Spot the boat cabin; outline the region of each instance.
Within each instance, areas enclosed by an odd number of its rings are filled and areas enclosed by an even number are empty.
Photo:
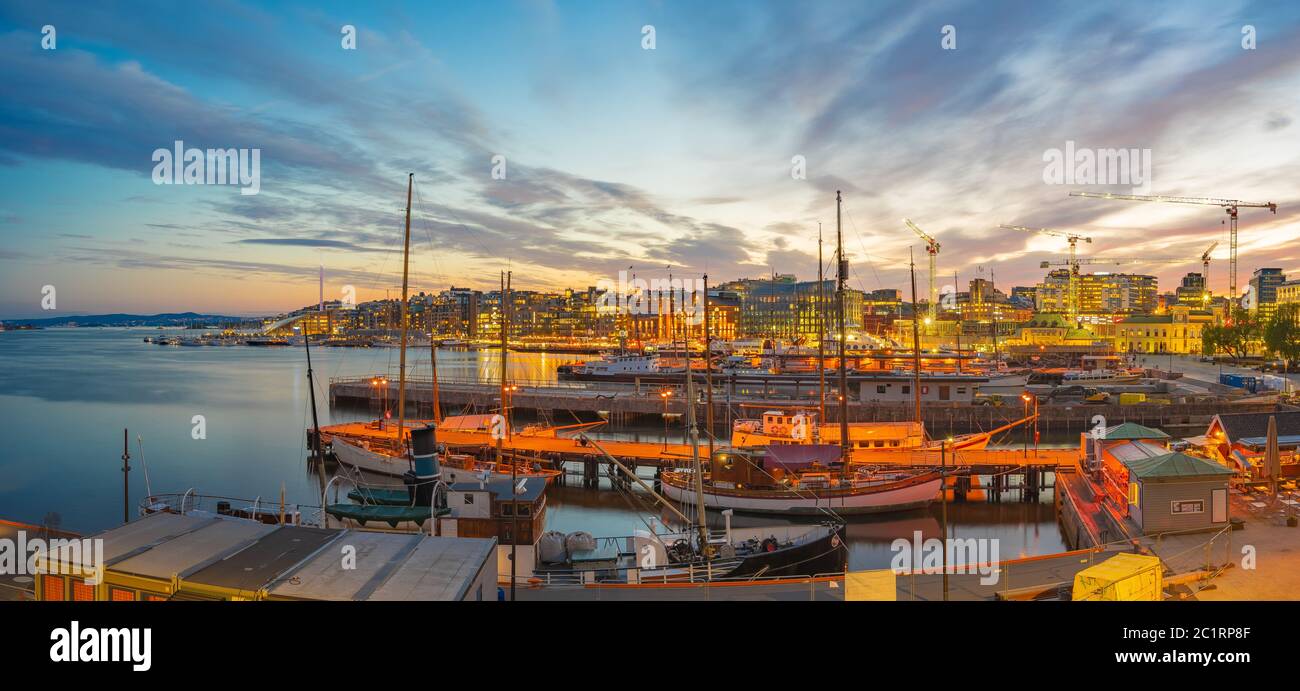
[[[715,451],[710,461],[710,486],[721,489],[738,489],[785,488],[797,483],[802,487],[829,487],[832,483],[832,475],[840,472],[840,446],[826,444],[772,445],[758,449],[721,448]]]
[[[532,545],[543,532],[546,504],[544,479],[521,478],[512,497],[512,484],[509,480],[485,482],[455,482],[448,488],[447,497],[449,514],[438,518],[437,534],[445,536],[470,537],[494,537],[502,545]]]

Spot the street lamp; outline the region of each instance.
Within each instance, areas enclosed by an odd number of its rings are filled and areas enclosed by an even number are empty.
[[[383,377],[375,377],[371,379],[371,384],[379,390],[381,397],[382,418],[386,420],[389,416],[388,414],[387,395],[387,389],[388,380]]]
[[[1038,449],[1039,434],[1038,427],[1038,396],[1026,390],[1021,396],[1024,406],[1024,418],[1028,419],[1030,416],[1030,404],[1033,403],[1033,426],[1034,446],[1036,453]],[[1029,428],[1026,424],[1024,439],[1024,454],[1026,458],[1028,454]]]
[[[663,402],[663,419],[664,423],[663,444],[663,451],[667,452],[668,436],[668,401],[672,394],[671,389],[663,389],[659,394]]]

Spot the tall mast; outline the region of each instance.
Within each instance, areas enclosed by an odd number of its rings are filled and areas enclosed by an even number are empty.
[[[704,293],[703,298],[704,318],[703,322],[704,336],[706,392],[706,427],[710,461],[714,451],[714,420],[711,341],[711,325],[709,311],[708,277],[706,273],[703,277],[703,287]]]
[[[501,302],[500,369],[500,381],[501,413],[505,422],[505,435],[510,435],[510,425],[509,408],[507,404],[507,376],[508,354],[508,333],[510,326],[510,281],[512,272],[508,271],[502,274]]]
[[[686,424],[688,436],[692,451],[692,472],[695,486],[696,514],[700,554],[709,559],[708,542],[707,519],[703,485],[703,470],[699,452],[699,433],[696,421],[696,400],[691,369],[691,361],[688,342],[684,343]]]
[[[440,407],[439,386],[436,358],[437,348],[437,341],[434,335],[434,326],[432,312],[430,310],[430,344],[431,366],[431,376],[433,419],[435,426],[441,421]]]
[[[914,420],[921,425],[921,407],[920,374],[921,364],[919,342],[919,329],[918,324],[919,316],[916,293],[915,262],[909,247],[909,268],[911,280],[911,292],[913,312],[913,361],[914,370],[913,383],[914,405]]]
[[[313,433],[309,450],[314,458],[320,459],[320,444],[321,436],[314,390],[314,379],[312,363],[310,352],[310,335],[309,328],[304,327],[304,343],[306,348],[307,370],[307,375],[313,426]],[[310,324],[310,319],[305,323]]]
[[[958,289],[958,277],[956,272],[954,272],[954,302],[956,303],[957,311],[956,347],[957,351],[956,370],[959,375],[962,371],[961,348],[962,315],[959,302],[956,300]],[[969,296],[969,300],[973,300],[973,296]]]
[[[840,434],[842,463],[845,470],[849,469],[851,458],[848,419],[848,389],[847,384],[845,295],[848,269],[848,262],[844,255],[841,213],[842,197],[840,191],[837,191],[836,201],[837,241],[837,299],[838,321],[840,331],[838,343],[840,407]]]
[[[820,425],[826,423],[825,404],[825,372],[824,368],[825,354],[824,342],[826,334],[825,323],[825,311],[823,247],[821,223],[819,221],[818,246],[818,283],[817,306],[818,350],[819,398],[819,414],[817,424],[814,429],[820,430]],[[820,432],[818,432],[818,440],[820,440]]]
[[[406,361],[406,353],[408,333],[408,287],[411,207],[413,183],[413,173],[409,173],[408,178],[408,192],[405,221],[403,267],[403,274],[400,309],[400,325],[401,331],[399,361],[399,387],[397,440],[399,451],[404,451],[403,429],[405,417]]]

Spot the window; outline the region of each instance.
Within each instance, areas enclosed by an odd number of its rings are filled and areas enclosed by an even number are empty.
[[[167,601],[167,597],[162,595],[150,593],[142,593],[142,601]]]
[[[49,601],[61,601],[66,599],[63,578],[59,576],[45,575],[42,578],[42,599]]]
[[[903,385],[901,388],[901,393],[905,395],[910,393],[910,385]]]
[[[1139,484],[1135,482],[1129,484],[1128,502],[1132,505],[1138,505],[1139,503],[1140,495]]]
[[[514,516],[514,504],[507,502],[501,502],[500,507],[501,515],[506,516]]]
[[[136,601],[136,596],[135,591],[122,588],[113,587],[109,589],[109,601]]]
[[[887,389],[887,385],[876,385],[876,394],[885,394]]]
[[[531,513],[531,506],[526,503],[518,503],[518,515],[524,517],[528,517]]]
[[[94,586],[86,584],[84,580],[71,580],[72,592],[72,600],[77,601],[95,601],[95,590]]]
[[[1198,514],[1204,512],[1204,500],[1175,500],[1171,502],[1171,514]]]
[[[464,505],[474,505],[474,498],[473,494],[469,493],[464,493]]]

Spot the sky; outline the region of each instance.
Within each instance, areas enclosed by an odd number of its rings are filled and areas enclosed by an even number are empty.
[[[1155,274],[1169,291],[1214,241],[1210,289],[1227,292],[1227,227],[1219,207],[1075,198],[1069,191],[1133,193],[1133,184],[1056,184],[1045,174],[1049,152],[1066,148],[1150,150],[1150,194],[1275,202],[1279,210],[1242,209],[1239,286],[1261,265],[1300,274],[1300,7],[1298,3],[1212,2],[650,2],[174,3],[0,3],[0,318],[188,310],[241,315],[277,313],[316,301],[322,266],[325,299],[339,299],[350,286],[359,301],[400,294],[407,174],[413,173],[410,282],[413,291],[495,287],[505,269],[518,289],[582,288],[630,269],[641,277],[709,275],[711,282],[781,273],[816,278],[819,224],[831,251],[836,237],[836,190],[844,192],[842,226],[852,288],[906,288],[909,251],[926,279],[925,246],[902,222],[906,216],[937,240],[940,284],[993,276],[1002,289],[1042,280],[1041,262],[1063,260],[1067,244],[1059,237],[998,228],[1003,223],[1089,235],[1082,256],[1171,260],[1092,268]],[[239,185],[157,184],[154,156],[179,140],[188,148],[259,150],[259,193],[242,195]],[[47,285],[55,287],[55,310],[42,310]],[[355,27],[355,48],[344,48],[345,26]]]

